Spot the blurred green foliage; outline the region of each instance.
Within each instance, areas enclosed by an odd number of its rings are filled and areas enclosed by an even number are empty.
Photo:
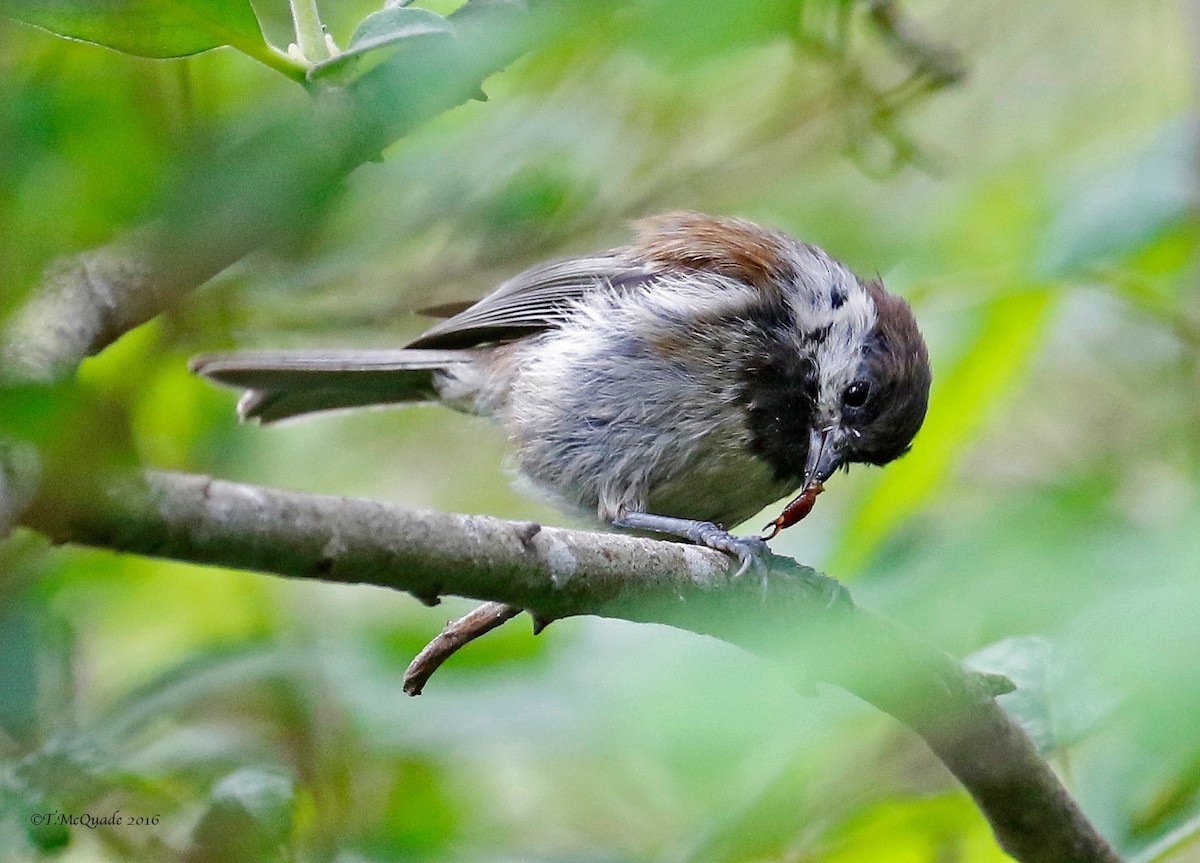
[[[189,354],[226,346],[393,345],[422,327],[411,308],[474,296],[535,260],[621,242],[623,219],[678,206],[757,217],[817,243],[912,299],[932,348],[936,382],[930,417],[910,456],[885,470],[839,476],[808,521],[780,537],[776,548],[854,582],[855,597],[1023,685],[1008,699],[1106,835],[1143,862],[1194,859],[1200,833],[1200,686],[1195,663],[1200,584],[1200,302],[1197,298],[1197,129],[1188,86],[1197,66],[1182,3],[1048,2],[1018,7],[917,0],[902,7],[925,42],[958,51],[966,77],[926,66],[851,0],[745,2],[638,0],[582,5],[532,53],[486,83],[489,100],[461,105],[400,141],[329,194],[322,216],[291,242],[252,254],[151,324],[127,335],[58,387],[0,392],[0,429],[42,449],[46,482],[71,483],[94,468],[135,463],[422,506],[562,523],[562,516],[509,491],[498,430],[439,409],[358,413],[267,429],[235,425],[232,396],[186,374]],[[989,861],[1003,859],[978,812],[923,747],[885,718],[836,691],[802,698],[784,675],[724,645],[659,628],[593,620],[559,621],[538,639],[514,622],[455,657],[417,701],[400,694],[402,667],[459,603],[432,611],[378,589],[298,583],[45,545],[20,532],[0,548],[0,850],[3,859],[374,860]],[[180,177],[215,147],[311,103],[302,62],[280,50],[295,39],[284,0],[190,3],[8,2],[3,12],[52,31],[147,56],[202,54],[166,62],[134,57],[0,17],[0,318],[17,308],[53,259],[106,241],[157,212]],[[360,58],[314,74],[340,83],[413,39],[438,38],[451,1],[394,9],[359,31]],[[375,3],[322,3],[330,34],[347,46]],[[157,824],[67,828],[34,815],[116,811]]]
[[[161,58],[186,56],[226,45],[263,43],[260,27],[248,0],[198,0],[185,4],[164,0],[134,0],[120,4],[85,0],[51,0],[47,2],[31,2],[27,0],[8,0],[5,12],[14,18],[69,38],[95,43],[137,56]]]

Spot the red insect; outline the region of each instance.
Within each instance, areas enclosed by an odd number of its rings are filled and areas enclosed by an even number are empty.
[[[780,531],[797,523],[806,517],[811,511],[819,494],[825,490],[821,483],[816,483],[804,489],[793,501],[785,507],[781,515],[768,524],[764,529],[771,529],[770,533],[761,538],[765,540],[773,539]]]

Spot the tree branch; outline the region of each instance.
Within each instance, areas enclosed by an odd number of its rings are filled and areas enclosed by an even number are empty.
[[[896,0],[872,0],[869,6],[869,14],[873,22],[895,47],[899,54],[911,62],[916,72],[926,75],[934,87],[942,87],[960,81],[966,73],[963,61],[954,50],[931,42],[906,16]]]
[[[974,797],[1006,851],[1025,863],[1068,863],[1119,859],[1088,821],[1020,727],[998,705],[994,697],[1012,689],[1004,678],[971,671],[895,624],[856,607],[842,584],[788,559],[774,558],[765,593],[756,579],[730,580],[724,555],[689,545],[508,522],[492,518],[405,510],[382,503],[254,487],[191,475],[153,473],[108,483],[94,498],[34,501],[23,522],[55,540],[167,558],[335,582],[369,584],[405,591],[428,603],[447,593],[528,609],[541,622],[578,613],[663,623],[727,640],[850,691],[899,719],[917,732]]]
[[[503,603],[489,602],[481,605],[459,619],[448,621],[443,629],[411,662],[404,676],[403,691],[412,696],[420,695],[432,674],[452,655],[471,641],[484,635],[521,613],[524,609]]]

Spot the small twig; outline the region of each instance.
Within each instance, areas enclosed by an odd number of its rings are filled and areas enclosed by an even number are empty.
[[[966,72],[963,62],[954,50],[934,43],[918,30],[904,14],[898,3],[893,0],[872,0],[868,14],[881,32],[930,82],[933,87],[940,88],[960,81]]]
[[[420,695],[425,685],[436,670],[454,653],[468,643],[494,629],[521,613],[521,608],[501,602],[489,602],[483,604],[459,619],[448,621],[442,631],[422,649],[409,665],[404,676],[403,691],[411,696]]]

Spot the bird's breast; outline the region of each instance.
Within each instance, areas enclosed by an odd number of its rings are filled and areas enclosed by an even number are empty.
[[[728,529],[744,522],[794,489],[794,483],[779,480],[770,464],[744,449],[726,448],[717,452],[699,451],[692,453],[688,463],[675,470],[663,469],[660,478],[650,488],[647,505],[649,512],[713,522]]]

